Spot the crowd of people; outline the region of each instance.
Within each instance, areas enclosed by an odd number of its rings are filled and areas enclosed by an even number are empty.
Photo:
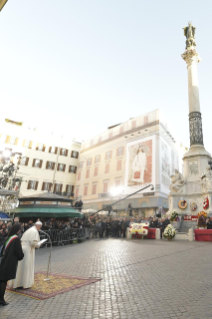
[[[168,217],[162,218],[151,217],[147,218],[141,217],[115,218],[111,216],[104,217],[96,215],[80,218],[70,218],[58,219],[54,218],[48,219],[38,219],[34,220],[30,219],[26,222],[20,221],[22,226],[21,230],[21,234],[34,225],[35,221],[40,220],[43,224],[41,229],[44,231],[56,230],[79,229],[85,228],[89,229],[90,237],[95,238],[99,237],[100,238],[107,237],[118,238],[122,237],[125,238],[126,234],[126,229],[134,223],[140,223],[149,222],[149,228],[161,228],[161,236],[165,229],[168,224],[170,224]],[[9,232],[12,226],[12,222],[5,222],[0,220],[0,247],[5,238],[7,238]],[[212,229],[212,222],[209,217],[206,221],[207,225],[207,229]],[[19,222],[18,218],[16,222]]]

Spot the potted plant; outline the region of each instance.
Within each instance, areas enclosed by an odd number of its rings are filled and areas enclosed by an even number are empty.
[[[176,231],[174,227],[170,224],[165,228],[163,236],[169,240],[171,240],[175,237],[176,233]]]

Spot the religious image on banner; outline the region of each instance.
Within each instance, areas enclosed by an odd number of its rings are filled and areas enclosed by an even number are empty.
[[[170,182],[171,159],[170,156],[170,149],[168,145],[164,142],[161,139],[161,162],[162,168],[161,166],[162,183],[165,187],[169,188]]]
[[[151,183],[152,181],[152,140],[149,140],[145,141],[141,141],[135,144],[131,145],[128,146],[128,175],[127,186],[133,186],[141,184]]]

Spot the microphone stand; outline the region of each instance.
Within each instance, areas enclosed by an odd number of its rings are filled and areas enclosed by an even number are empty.
[[[52,246],[52,242],[50,237],[49,234],[41,230],[38,231],[46,235],[48,238],[51,246],[50,247],[49,259],[48,260],[47,273],[46,278],[42,281],[50,281],[49,274],[50,265],[51,259]]]

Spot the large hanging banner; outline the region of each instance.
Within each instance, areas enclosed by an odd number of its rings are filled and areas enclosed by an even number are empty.
[[[161,190],[165,192],[169,192],[169,188],[171,181],[170,182],[171,168],[171,149],[169,145],[161,138],[160,148],[161,160]],[[174,170],[174,166],[173,164],[173,168]],[[173,163],[174,165],[174,162]]]
[[[126,159],[126,173],[125,184],[127,189],[132,188],[132,187],[137,189],[144,187],[145,185],[152,184],[155,186],[155,167],[154,163],[155,153],[155,141],[154,137],[150,137],[152,138],[147,138],[138,140],[128,144],[127,146]],[[147,192],[151,190],[145,190]]]

